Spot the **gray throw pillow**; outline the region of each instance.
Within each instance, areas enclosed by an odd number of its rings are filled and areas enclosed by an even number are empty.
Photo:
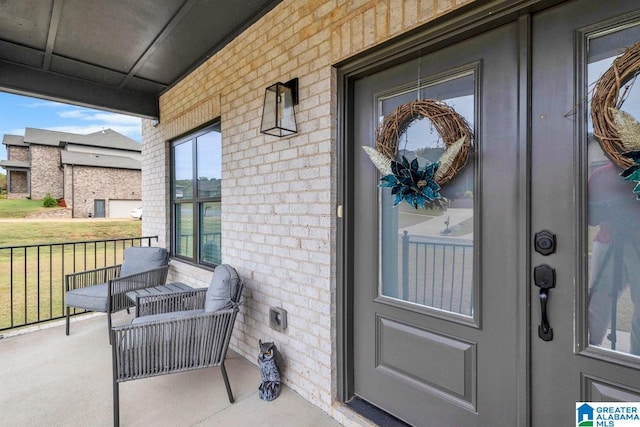
[[[122,277],[132,275],[164,266],[168,264],[168,253],[165,248],[153,247],[130,247],[125,249],[124,254],[124,260],[121,267],[120,276]]]
[[[240,280],[236,270],[228,264],[221,264],[215,268],[210,285],[206,293],[205,305],[204,308],[205,312],[212,312],[233,307],[232,300],[237,291]]]

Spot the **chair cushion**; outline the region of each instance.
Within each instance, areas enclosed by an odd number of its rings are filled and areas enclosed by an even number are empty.
[[[199,309],[195,310],[192,310],[162,313],[134,318],[130,324],[137,324],[149,322],[154,321],[159,321],[180,318],[185,318],[198,315],[204,313],[204,309]]]
[[[221,264],[215,268],[210,285],[206,294],[204,312],[212,312],[232,307],[232,302],[237,290],[240,280],[236,270],[228,264]]]
[[[122,277],[132,275],[164,266],[168,264],[168,253],[165,248],[153,247],[127,247],[124,252],[124,260],[121,267],[120,276]]]
[[[107,311],[107,302],[108,286],[106,282],[99,284],[71,290],[67,292],[65,302],[66,306],[71,307],[81,308],[92,311],[105,312]]]

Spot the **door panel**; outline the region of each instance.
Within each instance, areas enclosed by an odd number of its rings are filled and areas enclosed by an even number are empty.
[[[596,267],[602,260],[597,247],[592,241],[600,226],[596,224],[588,225],[589,207],[595,199],[587,183],[594,170],[610,162],[600,151],[587,119],[594,82],[602,72],[593,67],[608,57],[619,55],[624,47],[637,41],[639,19],[636,1],[597,2],[582,0],[564,4],[537,14],[533,19],[532,63],[531,222],[533,232],[547,228],[557,234],[557,252],[547,256],[532,251],[532,267],[545,263],[555,269],[557,281],[546,302],[553,338],[549,341],[540,340],[536,329],[542,318],[542,306],[538,301],[540,292],[536,286],[530,286],[532,332],[531,343],[531,413],[534,426],[574,425],[576,418],[574,402],[585,401],[640,400],[639,388],[638,357],[630,356],[628,343],[625,351],[606,350],[600,339],[605,332],[594,333],[595,319],[588,316],[590,269]],[[619,30],[632,26],[637,25],[626,37]],[[628,299],[620,299],[621,303],[633,310]],[[613,193],[613,184],[608,184],[605,193]],[[589,345],[589,334],[598,344]],[[628,268],[630,276],[640,277]],[[616,173],[612,174],[615,179],[622,180]],[[618,267],[621,275],[625,267]],[[635,289],[631,280],[628,287]],[[640,108],[635,117],[640,118]],[[634,198],[629,189],[629,199]]]
[[[356,395],[414,425],[516,425],[517,367],[516,350],[519,342],[518,301],[518,213],[518,84],[516,24],[512,24],[356,81],[354,87],[353,202],[348,206],[353,215],[353,240],[354,344],[354,391]],[[408,210],[400,206],[393,207],[393,198],[378,187],[379,173],[360,146],[373,146],[379,119],[397,106],[419,98],[445,99],[474,126],[475,137],[474,155],[456,180],[441,189],[447,198],[462,200],[467,193],[466,207],[452,207],[441,215]],[[428,126],[416,132],[426,138]]]

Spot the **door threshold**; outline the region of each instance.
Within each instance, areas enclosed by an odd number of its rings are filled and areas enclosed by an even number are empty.
[[[392,415],[358,397],[355,397],[345,404],[350,409],[366,418],[381,427],[411,427],[411,426]]]

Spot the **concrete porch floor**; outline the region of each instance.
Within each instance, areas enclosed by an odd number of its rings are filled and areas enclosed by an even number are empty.
[[[13,426],[113,426],[111,354],[104,315],[99,315],[71,323],[71,336],[65,336],[63,323],[57,322],[55,326],[19,334],[6,334],[0,341],[0,404],[1,412],[0,425]],[[225,426],[332,427],[340,424],[284,385],[280,397],[271,402],[261,401],[257,392],[261,379],[259,368],[231,350],[227,356],[226,366],[235,400],[234,404],[229,403],[220,371],[217,367],[121,383],[120,388],[120,421],[122,426]],[[126,323],[129,315],[124,312],[114,315],[114,324]]]

